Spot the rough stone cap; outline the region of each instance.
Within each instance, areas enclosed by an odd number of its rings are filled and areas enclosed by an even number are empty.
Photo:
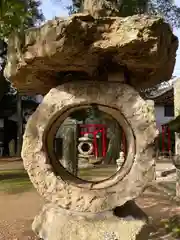
[[[11,80],[14,86],[18,88],[20,92],[45,94],[53,87],[57,86],[63,82],[64,73],[73,72],[80,72],[92,79],[104,73],[106,68],[107,71],[121,72],[125,70],[127,82],[136,88],[149,87],[162,81],[170,80],[174,68],[176,53],[178,46],[178,39],[173,34],[169,25],[162,18],[143,15],[136,15],[124,18],[116,17],[111,17],[96,19],[87,14],[76,14],[64,19],[60,18],[46,22],[42,27],[28,29],[21,35],[12,35],[9,40],[8,53],[8,59],[5,71],[5,76]]]

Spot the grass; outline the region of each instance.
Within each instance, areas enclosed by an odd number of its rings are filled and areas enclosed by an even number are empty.
[[[169,182],[166,181],[158,183],[159,185],[160,186],[165,188],[163,189],[166,189],[169,193],[170,194],[173,196],[177,195],[176,194],[176,185],[175,181],[167,181]]]
[[[115,175],[116,170],[115,166],[111,166],[107,167],[108,166],[103,167],[103,166],[101,167],[87,168],[81,169],[79,170],[78,177],[79,177],[86,180],[95,180],[97,178],[105,179],[111,177],[114,173]]]
[[[170,234],[174,237],[176,238],[174,239],[180,239],[180,216],[176,215],[173,216],[167,219],[162,219],[161,222],[161,227],[164,227],[166,232]]]
[[[21,169],[23,170],[1,170],[0,173],[0,192],[5,192],[9,194],[14,194],[29,191],[32,187],[32,185],[29,179],[28,175],[25,170]]]
[[[30,190],[34,187],[33,186],[29,179],[27,172],[23,169],[18,169],[20,170],[11,169],[13,170],[0,170],[0,192],[4,192],[10,194],[15,194],[25,192]],[[83,179],[91,181],[91,180],[95,180],[97,178],[105,179],[109,177],[115,173],[115,167],[108,166],[110,167],[104,167],[100,168],[100,167],[89,169],[81,169],[79,173],[79,177]]]

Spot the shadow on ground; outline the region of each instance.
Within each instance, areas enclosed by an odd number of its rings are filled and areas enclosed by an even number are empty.
[[[26,179],[27,178],[28,180],[28,176],[27,173],[23,172],[17,173],[19,172],[15,173],[2,173],[2,175],[0,171],[0,181],[4,180],[17,179]]]
[[[137,201],[138,204],[150,218],[151,224],[150,226],[151,230],[151,234],[149,239],[147,240],[180,240],[180,201],[176,199],[176,202],[174,199],[175,193],[174,188],[175,190],[175,182],[166,183],[164,182],[151,187],[146,190],[141,197]]]
[[[7,170],[5,171],[1,170],[0,173],[0,191],[3,192],[10,193],[14,194],[19,193],[30,190],[31,187],[32,189],[32,185],[27,174],[25,170],[21,169],[23,170]]]

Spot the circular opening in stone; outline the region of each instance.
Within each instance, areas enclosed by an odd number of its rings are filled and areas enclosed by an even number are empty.
[[[81,148],[84,153],[88,153],[88,152],[90,149],[91,148],[89,144],[85,143],[84,142],[82,146],[81,147]]]
[[[100,182],[108,179],[115,175],[116,173],[121,171],[126,162],[128,152],[129,144],[126,136],[126,132],[119,122],[107,112],[103,111],[103,107],[93,104],[94,105],[78,107],[78,109],[72,110],[68,113],[62,121],[62,114],[60,117],[60,122],[57,118],[54,124],[56,131],[53,130],[54,132],[53,146],[54,158],[56,158],[56,164],[54,164],[56,170],[62,165],[70,174],[79,179],[91,182]]]

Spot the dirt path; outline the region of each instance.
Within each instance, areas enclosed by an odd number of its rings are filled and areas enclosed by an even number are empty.
[[[171,234],[167,234],[165,231],[164,226],[162,229],[162,225],[160,228],[160,221],[163,219],[168,219],[173,216],[178,215],[180,215],[180,203],[178,203],[170,199],[167,195],[162,192],[157,191],[153,191],[147,190],[145,192],[141,198],[137,199],[136,203],[141,207],[148,216],[152,218],[153,222],[152,226],[153,225],[151,237],[147,240],[175,240],[177,239],[173,238]]]
[[[43,201],[39,195],[38,195],[34,189],[28,192],[24,192],[16,194],[9,194],[0,192],[0,240],[36,240],[38,239],[31,230],[31,224],[35,215],[40,211]],[[156,190],[152,191],[147,190],[142,197],[137,200],[137,204],[150,216],[154,219],[155,226],[153,230],[153,234],[149,240],[172,240],[174,239],[161,230],[159,230],[157,226],[161,218],[167,218],[173,215],[178,214],[180,215],[180,202],[179,205],[174,202],[169,200],[165,194]],[[6,162],[0,161],[0,170],[17,169],[22,169],[23,167],[22,162],[10,162],[7,164]],[[157,169],[159,171],[164,170],[164,165],[158,164]],[[167,169],[169,169],[169,165],[168,163]]]
[[[34,191],[30,191],[30,192],[12,195],[9,195],[4,193],[0,193],[0,240],[34,240],[39,239],[31,232],[31,224],[35,215],[37,214],[41,207],[43,203],[43,201],[38,194]],[[147,191],[144,196],[138,199],[137,202],[140,207],[143,208],[148,215],[153,217],[155,221],[159,221],[159,218],[168,217],[171,215],[179,213],[180,215],[180,206],[169,200],[164,196],[158,193],[154,193]],[[155,229],[154,234],[151,239],[156,240],[154,239],[162,240],[160,239],[169,240],[173,239],[158,231],[158,229]]]
[[[31,224],[34,216],[37,214],[41,207],[43,202],[39,195],[34,191],[13,195],[11,195],[0,193],[0,240],[33,240],[37,239],[34,235],[31,230]]]
[[[8,161],[10,162],[0,160],[0,170],[13,170],[11,169],[15,170],[24,169],[23,162],[21,161]]]

